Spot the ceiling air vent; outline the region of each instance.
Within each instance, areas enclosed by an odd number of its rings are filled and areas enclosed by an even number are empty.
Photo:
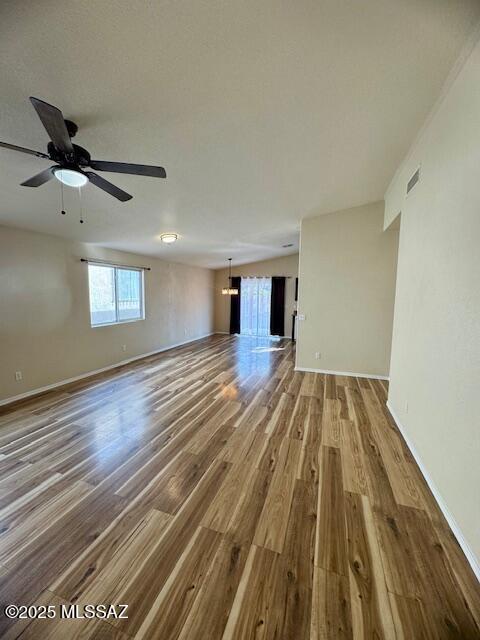
[[[407,184],[406,194],[408,195],[415,186],[419,181],[420,177],[420,167],[418,167],[414,174],[411,177]]]

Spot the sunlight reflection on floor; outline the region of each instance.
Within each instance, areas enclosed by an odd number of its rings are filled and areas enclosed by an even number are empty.
[[[281,357],[281,353],[275,353],[284,351],[287,347],[285,339],[274,336],[254,336],[238,335],[235,340],[236,364],[235,370],[238,375],[237,383],[244,386],[258,384],[258,376],[267,374],[272,371],[274,364],[279,357]]]

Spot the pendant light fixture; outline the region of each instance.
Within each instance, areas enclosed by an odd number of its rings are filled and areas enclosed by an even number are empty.
[[[228,287],[226,287],[222,288],[222,295],[238,295],[239,293],[239,289],[232,286],[231,266],[232,258],[229,258],[229,270],[228,283]]]

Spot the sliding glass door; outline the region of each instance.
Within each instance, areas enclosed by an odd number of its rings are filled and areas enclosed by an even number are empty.
[[[241,282],[240,327],[241,335],[260,336],[270,336],[270,331],[271,288],[272,282],[271,278],[242,278]]]

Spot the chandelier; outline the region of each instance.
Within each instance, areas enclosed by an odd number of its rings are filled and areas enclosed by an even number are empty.
[[[229,267],[228,286],[223,288],[222,289],[222,295],[238,295],[239,291],[238,292],[238,288],[232,287],[231,265],[232,259],[233,258],[229,258]]]

